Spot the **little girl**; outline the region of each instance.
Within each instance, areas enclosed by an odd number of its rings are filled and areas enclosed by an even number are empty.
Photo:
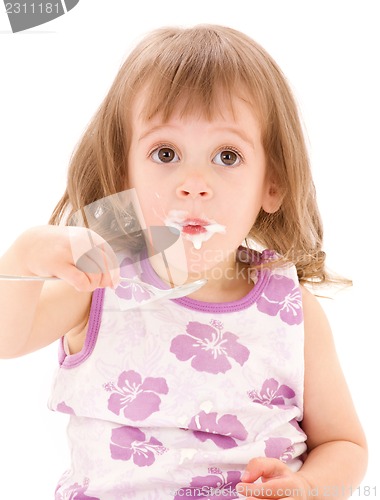
[[[0,319],[0,353],[3,358],[21,356],[60,339],[59,366],[49,402],[50,409],[70,414],[68,432],[73,463],[58,482],[55,499],[143,500],[193,498],[261,498],[349,496],[363,478],[367,461],[366,442],[336,355],[328,322],[316,298],[305,285],[322,285],[336,281],[325,269],[321,224],[306,149],[295,102],[282,72],[263,48],[242,33],[222,26],[203,25],[185,29],[158,29],[144,38],[123,64],[109,92],[83,136],[72,159],[66,191],[47,226],[32,228],[23,233],[0,260],[0,274],[57,277],[62,281],[1,282],[0,295],[5,312]],[[119,249],[94,227],[69,227],[72,216],[94,202],[128,190],[135,192],[147,231],[138,237],[146,242],[145,250],[133,248],[132,237]],[[188,296],[144,302],[144,289],[121,280],[130,275],[161,289],[202,279],[206,283]],[[154,250],[151,228],[172,230],[174,244]],[[87,252],[86,264],[73,253],[90,237],[97,245],[96,252]]]

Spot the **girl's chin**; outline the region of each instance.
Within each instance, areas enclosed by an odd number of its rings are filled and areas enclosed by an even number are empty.
[[[235,249],[223,248],[219,246],[210,244],[208,241],[199,249],[190,244],[185,245],[186,260],[189,274],[197,274],[206,272],[218,266],[222,263],[227,264],[235,261]]]

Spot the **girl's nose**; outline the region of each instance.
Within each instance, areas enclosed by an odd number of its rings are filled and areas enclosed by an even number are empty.
[[[176,188],[176,193],[179,198],[185,198],[194,199],[198,198],[207,199],[211,198],[213,194],[211,188],[201,176],[189,176]]]

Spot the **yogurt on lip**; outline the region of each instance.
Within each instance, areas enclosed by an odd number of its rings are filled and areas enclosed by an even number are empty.
[[[163,223],[167,226],[177,228],[186,239],[192,242],[195,249],[199,250],[204,242],[209,240],[216,233],[226,233],[226,227],[218,223],[214,220],[203,218],[201,219],[206,223],[201,225],[193,224],[192,221],[196,221],[198,219],[192,219],[189,215],[189,211],[177,210],[170,210]],[[184,232],[184,224],[188,219],[190,223],[186,226],[187,230]],[[190,226],[195,226],[193,231]]]

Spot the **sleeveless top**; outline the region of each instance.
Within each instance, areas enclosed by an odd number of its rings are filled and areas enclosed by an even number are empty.
[[[240,300],[220,303],[199,301],[186,297],[144,302],[146,292],[137,284],[122,284],[116,289],[98,289],[93,294],[87,334],[82,351],[72,355],[65,353],[64,338],[60,341],[59,364],[48,404],[50,409],[69,414],[68,434],[72,464],[60,479],[54,499],[131,500],[178,500],[182,498],[239,498],[235,488],[249,460],[259,456],[279,458],[295,472],[302,466],[306,437],[300,426],[303,414],[304,358],[303,352],[304,336],[301,294],[295,266],[269,266],[258,266],[253,289]],[[240,247],[237,256],[261,264],[278,258],[274,252],[265,250],[261,253]],[[147,259],[140,263],[143,280],[160,288],[166,287],[153,270]],[[130,301],[136,301],[136,307],[125,310]]]

